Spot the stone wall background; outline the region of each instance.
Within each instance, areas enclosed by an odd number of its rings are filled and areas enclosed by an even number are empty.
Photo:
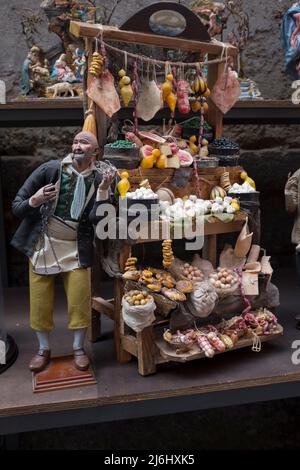
[[[293,253],[293,247],[290,241],[293,219],[285,212],[284,187],[288,173],[299,168],[300,160],[300,154],[299,141],[300,125],[224,125],[224,134],[240,143],[241,147],[241,164],[255,180],[261,193],[262,227],[262,244],[272,256],[273,266],[284,265],[289,256]],[[8,244],[20,222],[11,214],[11,203],[17,191],[23,182],[35,168],[45,161],[55,158],[62,158],[69,152],[73,136],[78,129],[74,127],[68,128],[20,128],[0,129],[0,154],[2,185],[4,201],[5,225],[10,285],[23,285],[27,283],[27,263],[24,256]]]
[[[290,79],[283,74],[284,57],[281,45],[279,27],[280,21],[276,18],[278,11],[285,11],[293,4],[292,0],[266,0],[262,2],[258,0],[252,0],[248,2],[244,0],[245,10],[250,18],[250,37],[242,58],[245,74],[256,81],[264,97],[270,99],[289,99],[291,95]],[[27,47],[21,24],[22,15],[30,9],[36,14],[41,14],[43,20],[38,29],[38,33],[35,37],[36,43],[46,50],[59,43],[58,36],[47,31],[47,21],[40,8],[41,0],[26,0],[26,3],[19,0],[1,0],[0,5],[1,40],[0,69],[0,78],[6,82],[9,97],[15,97],[18,93],[18,85],[21,67],[27,53]],[[156,2],[149,0],[121,0],[111,18],[111,24],[121,24],[135,12],[143,7]],[[109,0],[97,0],[97,4],[103,8],[103,12],[111,10],[113,2]],[[189,5],[192,0],[182,0],[182,4]]]
[[[297,169],[300,161],[299,139],[300,125],[251,125],[225,126],[224,134],[240,143],[242,151],[241,163],[255,180],[261,193],[262,215],[262,243],[273,257],[273,264],[281,264],[285,255],[289,255],[294,251],[289,239],[293,220],[285,213],[283,191],[288,173]],[[36,166],[52,158],[61,158],[69,151],[73,136],[77,129],[73,127],[67,128],[0,128],[0,155],[2,184],[4,199],[5,223],[10,285],[21,285],[27,282],[27,267],[25,258],[10,246],[9,242],[19,223],[11,214],[11,202],[21,184]],[[279,30],[279,22],[276,18],[276,12],[281,9],[285,11],[293,2],[288,0],[276,1],[268,0],[262,3],[257,0],[243,3],[250,17],[250,36],[243,59],[246,75],[256,80],[265,98],[287,99],[291,96],[290,79],[283,74],[283,52],[281,48]],[[20,69],[27,52],[27,45],[22,31],[21,20],[24,4],[17,0],[1,0],[0,5],[0,20],[2,28],[2,45],[0,57],[0,78],[5,80],[10,98],[17,96]],[[110,24],[121,24],[137,10],[153,2],[145,0],[124,0],[117,6]],[[58,36],[48,33],[46,18],[38,27],[39,33],[36,37],[36,42],[46,50],[59,43]],[[26,0],[26,7],[38,14],[41,0]],[[104,7],[111,6],[111,1],[97,1]],[[190,4],[189,0],[181,3]]]

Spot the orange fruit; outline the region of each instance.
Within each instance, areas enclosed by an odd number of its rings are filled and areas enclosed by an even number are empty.
[[[152,152],[152,154],[155,158],[159,158],[161,156],[161,152],[160,150],[156,148],[156,150],[155,148]]]
[[[157,159],[156,163],[156,167],[160,169],[162,169],[166,168],[167,164],[167,158],[164,154],[160,154],[162,155]]]

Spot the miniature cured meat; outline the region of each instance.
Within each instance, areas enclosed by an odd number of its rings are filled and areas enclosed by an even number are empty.
[[[107,69],[103,73],[100,82],[98,78],[93,79],[89,87],[88,86],[87,94],[97,105],[100,108],[110,117],[114,114],[119,110],[121,106],[119,97],[114,84],[114,79],[111,73]]]

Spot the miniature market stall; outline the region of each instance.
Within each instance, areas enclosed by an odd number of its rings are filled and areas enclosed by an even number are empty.
[[[261,343],[283,333],[271,308],[278,306],[277,289],[270,283],[272,271],[268,258],[259,246],[259,233],[250,233],[248,225],[251,221],[252,206],[257,208],[259,194],[252,179],[238,166],[239,146],[222,136],[222,116],[238,98],[240,89],[231,65],[237,52],[232,46],[210,41],[208,33],[197,17],[184,6],[162,1],[137,13],[120,28],[71,21],[70,30],[74,36],[84,38],[88,54],[87,109],[84,129],[96,133],[106,163],[117,167],[121,178],[117,186],[121,201],[125,202],[128,216],[130,206],[137,202],[143,206],[146,216],[144,229],[157,227],[157,237],[151,235],[132,237],[128,232],[126,241],[113,245],[115,263],[110,264],[109,271],[115,278],[115,298],[107,301],[97,295],[97,276],[93,275],[93,316],[92,339],[96,340],[100,332],[99,313],[114,319],[116,352],[119,362],[128,362],[132,356],[137,357],[140,375],[155,373],[158,363],[188,361],[252,345],[254,351],[260,351]],[[193,238],[204,236],[202,258],[197,253],[191,262],[174,255],[172,241],[177,227],[186,223],[192,228]],[[182,61],[149,57],[112,46],[110,42],[148,45],[196,54],[196,59]],[[151,254],[141,263],[133,252],[136,246],[153,241],[162,244],[162,266],[153,268]],[[123,107],[133,106],[133,121],[122,126],[106,144],[109,119],[119,111],[122,102]],[[169,110],[169,121],[162,123],[161,132],[142,128],[141,119],[147,124],[163,106]],[[217,235],[240,232],[234,248],[226,245],[218,260]],[[177,29],[170,32],[169,18],[173,18]],[[165,72],[159,84],[157,74],[161,69]],[[129,73],[130,60],[134,66]],[[118,81],[117,93],[114,75]]]

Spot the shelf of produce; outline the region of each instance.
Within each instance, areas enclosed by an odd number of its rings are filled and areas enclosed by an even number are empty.
[[[201,228],[201,223],[199,231],[197,231],[195,222],[194,221],[191,228],[195,236],[198,235],[210,236],[229,233],[238,232],[241,230],[244,224],[247,219],[247,214],[243,212],[239,212],[234,216],[233,220],[225,223],[216,218],[212,217],[208,223],[208,221],[204,223],[204,232]],[[139,244],[148,243],[155,241],[160,241],[164,240],[163,233],[166,233],[163,228],[164,224],[160,221],[161,222],[153,222],[151,227],[149,223],[148,229],[144,232],[149,234],[153,233],[157,233],[157,238],[138,238],[135,240],[135,244]],[[172,240],[172,229],[171,227],[170,233],[170,237]]]
[[[197,346],[193,346],[188,352],[183,352],[177,351],[174,347],[170,345],[162,338],[163,331],[161,328],[156,330],[156,338],[155,343],[160,352],[160,354],[166,361],[179,362],[185,363],[194,360],[201,359],[206,357],[203,351],[202,353]],[[247,347],[251,347],[253,344],[253,338],[241,338],[231,350],[227,350],[226,353],[239,349]],[[260,342],[262,343],[273,340],[284,334],[282,325],[278,325],[278,329],[274,334],[266,335],[259,336]],[[215,355],[224,354],[215,350]]]
[[[156,372],[156,364],[166,362],[159,353],[155,344],[154,330],[153,326],[148,327],[134,336],[127,333],[128,329],[123,321],[121,311],[121,302],[123,294],[123,279],[115,278],[115,295],[114,302],[112,299],[108,302],[100,297],[94,297],[93,300],[91,339],[95,341],[99,338],[100,326],[100,315],[103,314],[112,319],[114,323],[116,354],[117,358],[120,363],[127,363],[134,354],[138,359],[138,367],[140,375],[148,375]],[[236,214],[233,221],[226,223],[217,220],[213,223],[209,223],[205,224],[205,241],[203,249],[203,257],[211,261],[213,265],[216,265],[216,238],[218,234],[236,232],[240,231],[247,217],[245,213],[241,212]],[[124,269],[125,263],[131,252],[131,247],[125,243],[119,257],[119,264],[122,271]],[[139,244],[151,242],[160,242],[163,238],[152,240],[152,238],[136,240],[135,243]]]

